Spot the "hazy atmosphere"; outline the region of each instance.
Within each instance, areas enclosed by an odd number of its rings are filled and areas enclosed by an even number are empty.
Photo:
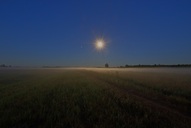
[[[4,0],[0,2],[0,64],[5,63],[3,64],[22,66],[37,66],[48,65],[53,66],[57,65],[64,66],[103,66],[106,62],[113,66],[129,64],[182,64],[191,63],[191,23],[191,6],[191,0],[119,0],[66,0],[62,1],[36,0],[16,0]],[[100,49],[96,49],[95,42],[99,39],[104,40],[104,48]]]
[[[191,5],[191,0],[0,0],[0,128],[112,128],[191,128]]]

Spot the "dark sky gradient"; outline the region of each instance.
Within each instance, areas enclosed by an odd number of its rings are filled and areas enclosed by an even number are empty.
[[[68,66],[101,66],[108,62],[111,66],[115,66],[129,64],[168,64],[191,63],[191,0],[64,0],[60,1],[38,0],[0,0],[0,63],[25,66],[57,65]],[[103,37],[107,43],[107,47],[102,51],[96,51],[93,43],[98,37]]]

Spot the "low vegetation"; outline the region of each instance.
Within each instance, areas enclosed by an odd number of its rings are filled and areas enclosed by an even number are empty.
[[[3,128],[9,127],[18,128],[35,127],[39,128],[50,127],[83,127],[124,128],[128,127],[131,128],[146,128],[150,127],[163,128],[190,128],[191,124],[191,85],[191,74],[166,73],[125,71],[113,71],[109,69],[102,70],[102,71],[88,69],[30,69],[24,70],[20,69],[0,70],[0,127]]]

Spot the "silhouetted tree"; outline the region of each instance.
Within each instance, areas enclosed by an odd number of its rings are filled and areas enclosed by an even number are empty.
[[[126,64],[125,66],[126,68],[130,66]]]
[[[108,62],[107,64],[106,62],[105,67],[108,68],[109,66]]]
[[[7,67],[5,66],[7,65],[4,64],[0,65],[0,67]]]

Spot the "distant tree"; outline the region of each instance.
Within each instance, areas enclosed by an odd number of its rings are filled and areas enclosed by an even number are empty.
[[[106,62],[105,67],[108,68],[109,66],[108,62],[107,64]]]
[[[0,67],[7,67],[5,66],[7,65],[4,64],[0,65]]]
[[[126,68],[130,66],[126,64],[125,66]]]

